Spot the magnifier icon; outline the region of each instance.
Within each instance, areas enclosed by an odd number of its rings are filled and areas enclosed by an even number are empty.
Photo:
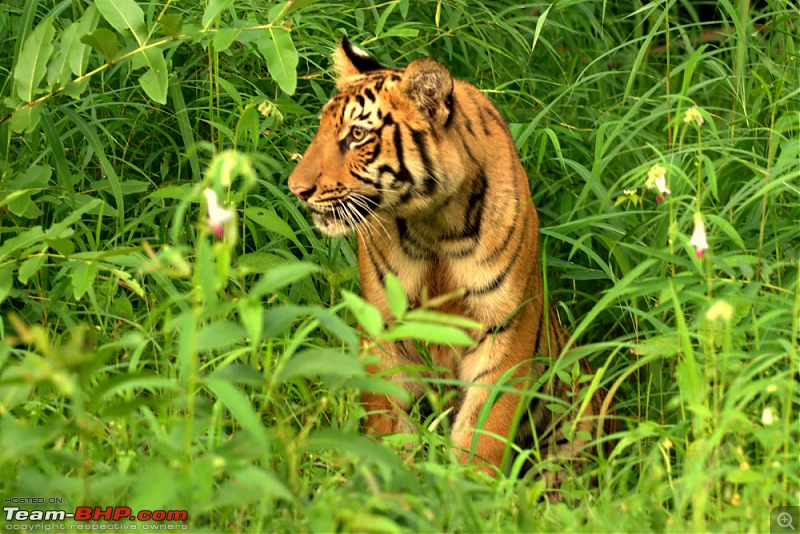
[[[795,527],[793,525],[793,520],[792,515],[787,512],[783,512],[777,515],[776,521],[778,525],[783,528],[791,528],[791,530],[795,531]]]

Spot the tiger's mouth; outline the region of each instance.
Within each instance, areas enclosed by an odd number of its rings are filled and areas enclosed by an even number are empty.
[[[306,203],[306,207],[311,211],[314,224],[320,231],[331,237],[337,237],[358,229],[363,226],[371,227],[369,217],[380,207],[380,199],[372,196],[351,192],[344,196],[326,200]]]

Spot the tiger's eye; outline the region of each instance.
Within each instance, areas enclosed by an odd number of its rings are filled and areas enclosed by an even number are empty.
[[[352,137],[355,141],[359,141],[363,140],[366,136],[367,132],[365,128],[358,126],[353,126],[350,133]]]

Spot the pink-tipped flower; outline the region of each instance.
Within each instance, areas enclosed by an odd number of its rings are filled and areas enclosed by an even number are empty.
[[[667,188],[666,183],[666,171],[660,164],[654,164],[648,172],[648,178],[646,185],[648,189],[656,189],[656,201],[659,202],[663,201],[664,196],[671,193],[670,189]]]
[[[709,247],[707,240],[705,226],[702,217],[699,212],[694,215],[694,229],[688,245],[695,246],[695,256],[699,259],[703,254]]]
[[[222,208],[219,204],[216,193],[211,189],[205,189],[204,193],[207,203],[207,224],[217,238],[222,238],[224,234],[224,225],[235,216],[235,211]]]

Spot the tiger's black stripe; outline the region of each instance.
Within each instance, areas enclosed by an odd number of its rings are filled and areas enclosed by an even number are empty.
[[[414,237],[409,231],[407,221],[403,218],[398,218],[395,220],[402,251],[408,256],[413,259],[420,260],[429,260],[437,256],[437,252]]]
[[[425,175],[423,178],[423,193],[430,196],[435,191],[437,182],[435,170],[429,154],[426,137],[426,133],[421,130],[410,129],[412,139],[418,151],[425,170]]]
[[[381,282],[385,282],[386,274],[389,273],[395,276],[398,276],[398,271],[388,260],[381,251],[379,247],[375,246],[371,243],[365,242],[365,247],[371,263],[378,274]]]
[[[475,288],[467,288],[466,293],[467,296],[472,297],[484,296],[497,290],[503,285],[509,273],[509,269],[504,269],[493,279],[487,284],[481,287]]]
[[[465,223],[459,237],[477,237],[480,233],[485,201],[488,185],[485,173],[481,169],[476,177],[475,185],[468,200],[468,206],[465,215]]]
[[[398,166],[398,171],[395,173],[389,165],[384,165],[380,168],[381,172],[389,172],[395,176],[395,181],[392,185],[394,188],[396,182],[405,183],[413,183],[413,178],[405,163],[405,159],[402,136],[402,133],[399,125],[395,125],[395,129],[393,133],[393,138]],[[388,169],[385,171],[382,169]]]

